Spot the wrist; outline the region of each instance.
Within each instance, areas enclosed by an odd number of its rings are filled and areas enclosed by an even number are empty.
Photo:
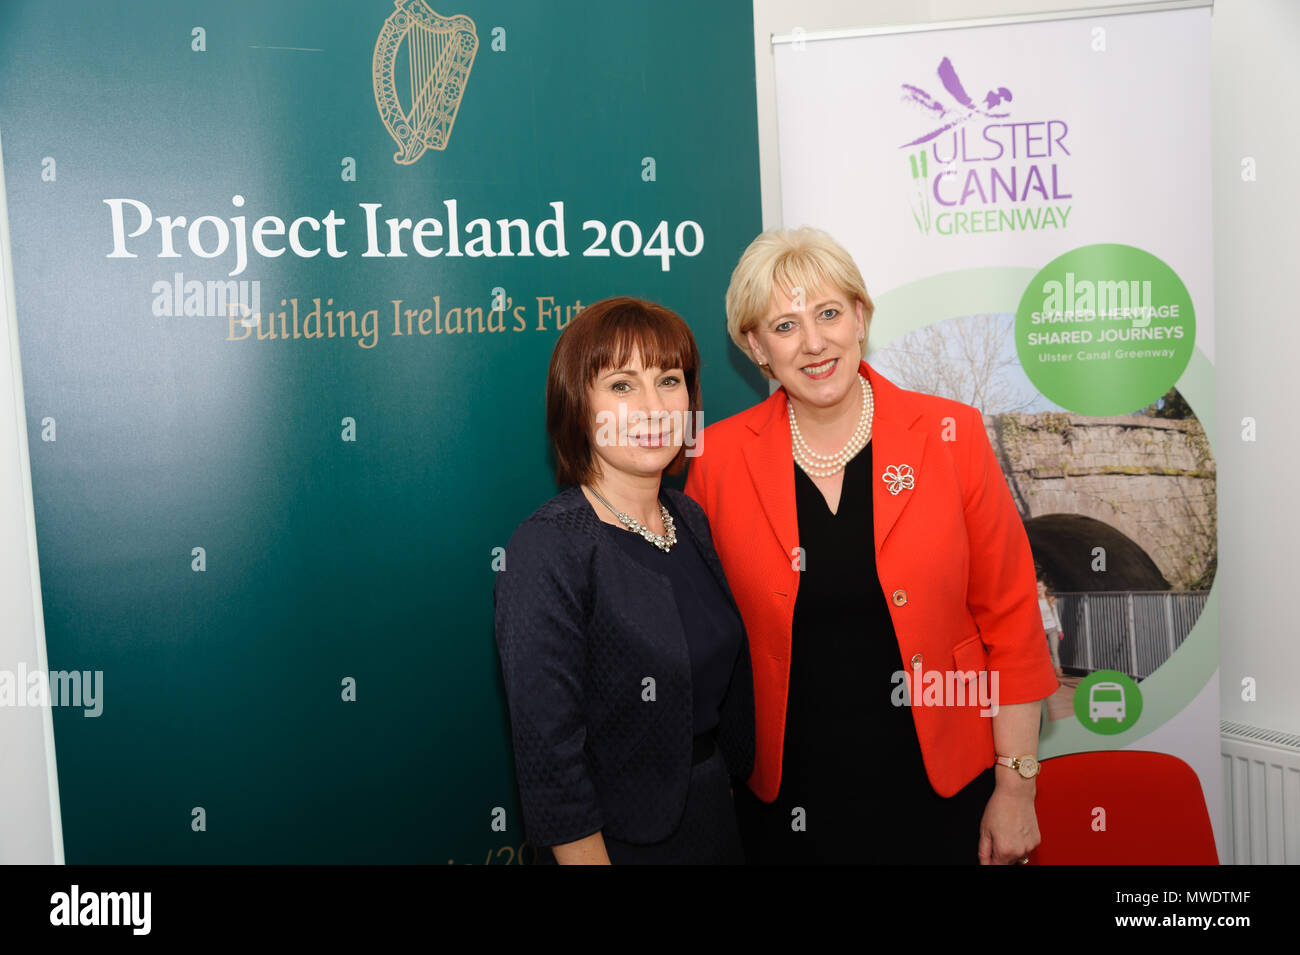
[[[1019,772],[1001,764],[995,764],[995,790],[1004,794],[1032,800],[1036,796],[1037,778],[1024,778]]]

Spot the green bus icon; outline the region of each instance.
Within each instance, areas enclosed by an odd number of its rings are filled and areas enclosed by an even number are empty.
[[[1088,704],[1089,716],[1092,722],[1096,723],[1103,718],[1109,718],[1123,722],[1125,717],[1125,695],[1123,685],[1113,682],[1099,682],[1090,687]]]
[[[1099,670],[1084,678],[1073,691],[1072,707],[1080,725],[1092,732],[1103,735],[1115,735],[1132,728],[1139,720],[1143,707],[1143,693],[1137,682],[1127,675],[1113,670]]]

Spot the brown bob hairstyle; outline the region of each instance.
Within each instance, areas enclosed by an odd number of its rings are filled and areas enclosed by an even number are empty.
[[[684,320],[668,308],[634,297],[612,297],[587,305],[561,332],[550,359],[546,388],[546,426],[556,455],[558,483],[563,486],[587,483],[596,470],[591,438],[595,430],[595,417],[588,398],[588,389],[602,372],[622,368],[638,350],[645,368],[682,368],[689,398],[688,422],[694,422],[694,413],[700,409],[699,356],[694,336]],[[679,474],[685,466],[686,442],[665,470],[670,474]]]

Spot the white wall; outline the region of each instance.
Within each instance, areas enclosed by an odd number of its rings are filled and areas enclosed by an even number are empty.
[[[1300,585],[1291,579],[1300,549],[1300,509],[1295,501],[1300,478],[1300,434],[1292,404],[1300,400],[1300,321],[1287,283],[1300,269],[1300,179],[1292,169],[1300,150],[1293,99],[1300,93],[1300,3],[1295,0],[1216,0],[1212,18],[1212,157],[1216,338],[1219,563],[1216,586],[1220,609],[1221,717],[1300,735]],[[781,225],[774,77],[769,39],[772,34],[897,25],[1128,5],[1071,0],[753,0],[764,228]],[[1258,683],[1257,702],[1241,701],[1241,683],[1248,676]],[[1242,418],[1257,420],[1258,441],[1241,441]],[[1242,182],[1242,158],[1255,158],[1258,181]]]
[[[2,154],[0,147],[0,674],[47,673],[47,668],[18,341]],[[0,706],[0,864],[48,864],[64,862],[51,714],[48,706]],[[26,680],[17,687],[17,694],[26,701]]]

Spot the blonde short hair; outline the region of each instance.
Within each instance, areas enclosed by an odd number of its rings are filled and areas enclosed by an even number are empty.
[[[847,251],[825,232],[807,226],[797,229],[772,229],[757,236],[741,256],[732,274],[725,300],[728,334],[740,349],[757,364],[746,336],[770,310],[775,290],[779,287],[786,296],[793,298],[795,288],[814,289],[825,283],[835,286],[862,303],[867,332],[861,344],[861,355],[865,357],[874,307],[858,268]],[[760,365],[760,370],[767,378],[774,378],[768,367]]]

